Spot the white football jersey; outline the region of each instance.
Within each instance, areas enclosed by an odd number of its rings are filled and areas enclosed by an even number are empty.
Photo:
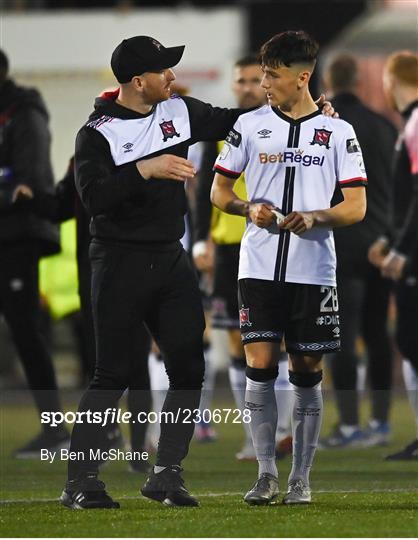
[[[330,208],[331,201],[337,182],[342,188],[366,185],[367,181],[361,151],[352,126],[343,120],[327,117],[318,111],[297,120],[290,118],[277,109],[267,105],[256,110],[241,115],[228,136],[221,152],[216,161],[215,170],[221,174],[235,180],[245,169],[245,179],[249,201],[273,204],[284,216],[293,211],[310,211]],[[275,223],[267,229],[258,227],[247,218],[247,225],[241,244],[239,271],[239,279],[250,278],[308,284],[336,286],[336,257],[332,230],[316,227],[299,236],[278,228]]]

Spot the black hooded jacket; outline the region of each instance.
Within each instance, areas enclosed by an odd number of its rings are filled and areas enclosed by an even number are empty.
[[[40,256],[59,252],[59,234],[56,226],[34,214],[25,212],[17,205],[11,206],[11,196],[15,187],[20,184],[26,184],[35,191],[51,192],[54,186],[52,169],[50,161],[50,135],[48,127],[48,114],[42,98],[37,90],[18,86],[11,80],[7,80],[0,88],[0,245],[15,244],[20,241],[25,242],[29,241],[38,243]]]
[[[349,227],[335,228],[334,233],[338,265],[338,271],[348,274],[363,273],[368,267],[367,253],[370,246],[378,237],[385,234],[392,219],[391,211],[393,187],[392,166],[395,142],[397,134],[394,126],[384,117],[368,108],[353,94],[347,92],[333,96],[332,103],[341,118],[353,125],[362,150],[368,180],[367,193],[367,211],[364,220]],[[339,192],[333,202],[340,202],[342,198]]]
[[[184,235],[184,215],[187,209],[184,183],[171,180],[157,179],[144,180],[135,166],[138,160],[152,158],[165,153],[187,158],[188,147],[198,141],[224,139],[243,110],[217,108],[190,97],[175,96],[157,105],[147,114],[143,115],[119,105],[115,101],[118,93],[114,93],[95,100],[95,110],[77,135],[75,156],[76,186],[83,203],[92,217],[90,230],[93,237],[102,241],[163,246],[177,241]]]

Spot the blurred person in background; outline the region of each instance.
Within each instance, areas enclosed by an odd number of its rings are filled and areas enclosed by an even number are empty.
[[[392,108],[402,115],[404,122],[404,127],[398,138],[394,162],[394,189],[393,224],[386,237],[382,237],[373,244],[369,251],[370,261],[381,270],[383,276],[392,279],[395,283],[395,290],[397,310],[397,325],[396,336],[397,344],[403,358],[403,372],[405,385],[417,425],[417,438],[400,451],[387,456],[387,460],[418,460],[418,240],[418,63],[418,55],[410,51],[400,51],[389,56],[385,65],[383,77],[383,86],[388,101]]]
[[[334,232],[337,260],[337,279],[341,317],[341,351],[329,356],[339,418],[338,423],[331,435],[322,442],[322,446],[331,448],[386,444],[390,438],[389,418],[392,363],[393,355],[388,332],[388,306],[391,287],[391,281],[380,276],[380,271],[368,261],[368,249],[386,230],[391,207],[392,189],[391,163],[396,136],[396,129],[388,120],[363,104],[357,96],[359,77],[358,66],[355,58],[347,54],[341,54],[333,59],[324,73],[324,81],[327,92],[340,116],[354,127],[358,139],[347,140],[347,152],[354,152],[361,148],[369,181],[367,188],[367,209],[365,219],[349,228],[337,228]],[[365,342],[368,361],[368,378],[371,389],[372,412],[368,427],[363,431],[359,424],[359,397],[357,387],[357,371],[359,360],[355,342],[360,335]],[[342,200],[341,190],[337,188],[334,204]]]
[[[214,271],[214,281],[212,297],[212,328],[227,329],[228,334],[230,362],[229,371],[230,384],[237,408],[242,411],[245,409],[246,363],[244,349],[242,343],[239,320],[238,291],[238,270],[240,243],[245,230],[245,218],[228,214],[211,205],[210,193],[214,176],[213,167],[224,141],[205,143],[198,183],[196,187],[195,240],[193,251],[195,265],[201,272]],[[258,56],[254,54],[240,58],[234,65],[232,88],[238,108],[247,109],[263,106],[266,102],[265,92],[261,86],[262,72]],[[286,364],[279,372],[279,376],[276,381],[276,397],[278,401],[279,419],[277,429],[278,448],[277,452],[280,457],[291,452],[290,419],[292,394],[287,375]],[[245,435],[244,447],[235,455],[238,460],[256,460],[249,424],[242,422]],[[247,199],[244,174],[234,184],[234,192],[242,198]],[[287,362],[287,356],[284,352],[280,362]]]
[[[61,407],[53,363],[40,329],[40,304],[38,278],[38,264],[41,257],[59,252],[59,236],[57,228],[41,218],[21,212],[12,204],[13,192],[18,184],[25,184],[34,189],[53,191],[53,175],[50,160],[50,135],[48,125],[48,113],[42,97],[37,90],[16,85],[8,76],[9,64],[7,56],[0,49],[0,308],[9,327],[20,358],[39,413],[60,411]],[[39,457],[41,449],[56,450],[69,444],[69,434],[63,426],[53,428],[43,423],[41,433],[27,444],[15,451],[15,458]]]

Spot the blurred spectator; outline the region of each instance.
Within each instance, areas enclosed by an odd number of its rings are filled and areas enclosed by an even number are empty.
[[[369,181],[367,189],[367,212],[364,220],[350,227],[335,228],[334,233],[337,256],[337,278],[341,318],[342,347],[340,352],[330,356],[333,382],[336,394],[339,423],[329,438],[323,442],[326,447],[369,446],[386,444],[391,436],[388,421],[390,401],[392,362],[393,355],[387,329],[388,305],[391,287],[390,281],[381,277],[380,273],[368,260],[368,250],[371,244],[385,232],[391,204],[391,166],[393,150],[396,138],[396,130],[384,117],[366,107],[356,95],[358,80],[358,65],[352,56],[343,54],[336,57],[330,64],[324,75],[326,90],[332,97],[333,105],[342,119],[353,125],[358,139],[347,140],[347,152],[354,151],[360,144]],[[361,334],[367,349],[369,383],[371,388],[372,408],[371,419],[366,430],[362,431],[359,426],[359,409],[357,383],[358,354],[356,350],[356,340]],[[335,197],[342,197],[340,190]]]
[[[50,136],[48,126],[48,114],[42,98],[37,90],[17,86],[8,76],[9,63],[6,55],[0,49],[0,246],[0,308],[10,329],[25,371],[26,376],[40,414],[44,411],[57,411],[61,410],[53,364],[40,330],[40,309],[38,281],[38,265],[40,257],[59,252],[59,237],[57,229],[49,223],[35,216],[20,212],[12,203],[13,191],[17,184],[24,183],[32,189],[53,190],[53,177],[49,154],[50,148]],[[22,458],[38,456],[41,448],[55,449],[68,442],[68,433],[63,427],[52,429],[47,425],[43,425],[43,431],[26,445],[16,451],[15,456]]]
[[[390,105],[402,115],[405,125],[397,143],[394,167],[394,203],[393,207],[394,221],[387,238],[382,238],[373,246],[369,253],[370,260],[381,269],[383,275],[394,280],[398,315],[396,336],[398,346],[403,357],[403,371],[405,384],[417,424],[417,438],[400,451],[386,457],[390,460],[418,460],[418,244],[417,240],[418,230],[418,54],[407,51],[393,53],[386,62],[383,79],[384,90]]]

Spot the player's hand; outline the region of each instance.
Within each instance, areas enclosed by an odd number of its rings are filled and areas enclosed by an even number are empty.
[[[379,238],[369,247],[368,254],[368,259],[371,264],[378,268],[381,268],[385,258],[389,252],[389,248],[387,239],[383,238]]]
[[[301,212],[293,211],[286,216],[284,220],[280,223],[279,228],[287,230],[297,235],[302,234],[308,230],[312,229],[314,222],[313,212]]]
[[[331,102],[326,100],[324,94],[321,94],[319,98],[315,101],[316,105],[320,108],[322,113],[326,116],[332,117],[335,118],[339,118],[339,114],[334,109]]]
[[[381,268],[381,272],[383,277],[389,278],[395,281],[399,280],[402,277],[407,259],[405,256],[395,252],[396,251],[390,251],[388,255],[384,259]]]
[[[154,158],[138,161],[136,164],[138,170],[142,177],[147,180],[151,178],[162,179],[167,179],[179,181],[184,181],[194,177],[196,171],[191,161],[171,154],[164,154]]]
[[[272,223],[276,221],[276,215],[271,211],[275,209],[275,206],[263,203],[250,203],[249,208],[249,217],[253,223],[257,226],[261,228],[265,228],[269,227]]]
[[[195,243],[192,250],[193,260],[195,265],[198,270],[202,272],[207,272],[213,269],[214,256],[213,255],[213,248],[209,241],[200,241]]]
[[[34,196],[33,192],[29,186],[22,184],[23,185],[18,185],[14,190],[12,196],[12,202],[15,203],[19,200],[25,200],[32,199]]]

